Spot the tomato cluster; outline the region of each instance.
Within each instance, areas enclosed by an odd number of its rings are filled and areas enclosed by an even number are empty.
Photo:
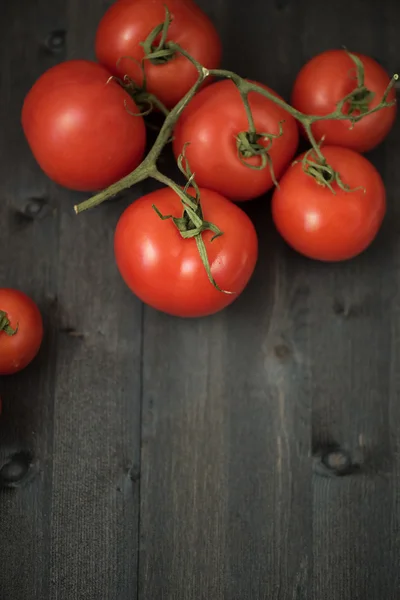
[[[164,178],[168,186],[134,202],[122,215],[115,231],[115,258],[123,278],[132,291],[148,305],[172,315],[192,317],[212,314],[227,306],[243,291],[256,267],[258,244],[255,228],[238,204],[262,196],[274,188],[271,204],[273,222],[287,243],[305,256],[324,261],[346,260],[362,252],[375,238],[386,211],[385,188],[375,167],[362,154],[381,143],[392,127],[396,112],[394,91],[385,70],[371,58],[341,50],[327,51],[313,58],[301,70],[294,83],[291,107],[267,85],[248,81],[248,91],[244,93],[238,78],[219,70],[222,49],[219,37],[209,18],[190,0],[119,0],[110,7],[99,24],[95,46],[97,62],[82,60],[66,61],[43,74],[28,93],[22,111],[22,125],[31,150],[42,169],[56,182],[73,190],[97,191],[116,183],[141,165],[145,165],[146,130],[143,110],[157,97],[157,106],[174,117],[173,150],[178,162],[185,148],[185,158],[193,174],[184,190]],[[175,109],[199,78],[199,64],[212,73],[183,109]],[[297,156],[300,132],[309,136],[313,149]],[[149,176],[154,176],[155,164],[147,165]],[[305,114],[317,117],[307,121]],[[194,209],[189,199],[196,198]],[[323,118],[336,112],[335,118]]]

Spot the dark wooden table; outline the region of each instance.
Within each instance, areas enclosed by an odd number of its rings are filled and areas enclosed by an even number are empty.
[[[54,186],[38,168],[24,140],[19,119],[24,94],[43,71],[65,58],[92,57],[96,24],[110,2],[97,0],[17,0],[1,3],[0,286],[21,287],[37,301],[45,318],[46,338],[38,359],[22,374],[0,381],[5,413],[0,421],[0,457],[2,464],[14,456],[33,464],[23,486],[0,492],[0,599],[9,600],[394,600],[400,598],[400,235],[400,123],[372,158],[387,184],[389,213],[380,236],[366,253],[346,265],[324,265],[305,260],[287,248],[271,226],[268,197],[252,203],[248,210],[257,223],[261,241],[259,265],[250,287],[232,307],[211,319],[186,321],[174,319],[142,306],[121,281],[112,256],[113,228],[124,206],[151,188],[146,182],[118,201],[76,218],[71,206],[82,197]],[[217,25],[224,42],[224,66],[264,82],[287,97],[296,72],[308,58],[326,48],[344,46],[376,57],[391,73],[400,67],[399,6],[396,0],[380,3],[370,0],[320,2],[309,0],[198,0]],[[339,468],[347,459],[348,471]]]

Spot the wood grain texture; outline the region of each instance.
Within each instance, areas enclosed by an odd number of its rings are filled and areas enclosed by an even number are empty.
[[[4,455],[21,450],[31,451],[39,472],[30,484],[1,496],[0,523],[0,597],[4,600],[60,599],[117,600],[136,597],[137,585],[138,483],[140,440],[140,387],[142,328],[142,307],[122,284],[113,259],[113,231],[122,205],[111,204],[104,210],[78,219],[71,210],[78,197],[49,183],[35,163],[23,138],[19,123],[19,114],[24,95],[39,74],[62,59],[81,56],[91,57],[95,27],[105,7],[96,1],[85,2],[83,20],[81,3],[77,1],[37,2],[20,1],[7,8],[7,17],[2,22],[2,122],[6,125],[1,138],[2,152],[8,158],[0,164],[0,176],[2,189],[1,220],[8,224],[1,236],[1,283],[26,289],[38,302],[46,319],[46,340],[38,359],[25,373],[1,382],[5,416],[1,423],[1,447]],[[24,211],[33,197],[46,203],[37,218],[31,221],[16,211]],[[54,53],[45,45],[52,33],[65,38],[65,45]]]
[[[289,250],[272,227],[267,197],[246,206],[260,236],[260,258],[255,275],[246,292],[225,312],[204,320],[175,320],[141,305],[125,288],[115,268],[112,249],[113,228],[124,206],[151,187],[147,182],[109,205],[75,218],[71,206],[81,197],[56,187],[40,172],[23,138],[19,118],[23,98],[33,81],[45,70],[65,58],[92,57],[96,24],[111,0],[17,0],[0,8],[1,65],[0,210],[0,285],[21,287],[37,301],[45,318],[46,336],[39,357],[23,374],[0,381],[5,413],[0,420],[0,466],[14,453],[23,451],[33,464],[25,484],[13,490],[0,490],[0,600],[397,600],[400,596],[399,556],[400,476],[399,228],[398,187],[399,123],[383,146],[370,156],[387,183],[389,215],[375,244],[359,258],[344,265],[318,265]],[[246,76],[263,81],[288,98],[295,73],[308,58],[324,49],[344,45],[375,57],[390,71],[398,70],[400,9],[396,0],[322,3],[312,0],[197,0],[216,23],[224,42],[224,65]],[[322,465],[333,448],[351,461],[348,475],[340,476]]]
[[[315,387],[312,398],[313,414],[313,451],[323,451],[330,444],[337,444],[350,453],[357,469],[353,475],[340,478],[315,477],[313,501],[313,533],[314,597],[320,599],[340,598],[344,600],[373,599],[383,597],[394,600],[400,593],[398,572],[399,540],[399,509],[396,497],[399,487],[397,450],[399,421],[390,417],[399,396],[399,388],[393,387],[393,374],[398,368],[398,358],[393,351],[394,336],[397,325],[398,234],[397,182],[394,166],[398,149],[400,128],[398,122],[386,143],[370,156],[381,173],[387,186],[388,215],[376,242],[368,251],[354,261],[327,269],[314,263],[308,267],[308,276],[311,289],[315,290],[309,306],[312,322],[309,335],[312,340],[310,359],[312,377]],[[393,25],[400,17],[399,5],[387,1],[383,9],[374,3],[354,2],[349,5],[344,1],[324,7],[326,21],[330,24],[325,31],[324,47],[342,44],[374,57],[391,72],[398,70],[399,40],[395,39]],[[318,30],[319,18],[316,12],[308,10],[303,38],[305,58],[321,50],[321,40]],[[335,15],[341,10],[347,10],[349,19],[338,20]],[[355,20],[363,12],[362,25]]]
[[[310,290],[304,281],[305,271],[301,266],[294,270],[270,223],[268,199],[264,198],[249,208],[260,234],[260,258],[255,277],[243,296],[222,314],[201,322],[174,321],[149,309],[145,309],[143,396],[143,431],[140,542],[140,591],[143,598],[227,599],[231,600],[297,598],[308,598],[312,550],[311,425],[311,383],[306,362],[308,342],[307,311]],[[267,55],[275,52],[275,37],[262,36],[264,23],[289,31],[294,29],[297,12],[285,15],[272,4],[254,2],[246,11],[243,3],[202,2],[203,9],[210,10],[224,32],[226,65],[282,91],[284,77],[270,61],[254,60],[253,46]],[[297,49],[288,35],[281,50],[288,62]],[[247,44],[238,44],[246,15],[251,18],[252,31],[245,29]]]

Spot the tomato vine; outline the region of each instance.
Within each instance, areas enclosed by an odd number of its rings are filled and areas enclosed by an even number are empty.
[[[248,129],[237,135],[237,150],[240,161],[250,168],[262,169],[268,167],[275,185],[279,185],[274,175],[272,161],[268,153],[275,138],[282,135],[282,127],[277,134],[257,132],[248,98],[249,94],[255,92],[274,102],[301,123],[308,138],[311,147],[302,161],[302,167],[305,173],[335,193],[334,184],[347,193],[353,190],[343,182],[340,176],[328,163],[324,156],[321,143],[317,141],[312,132],[312,125],[318,121],[327,120],[348,120],[351,128],[360,120],[380,110],[393,106],[397,100],[388,101],[389,95],[395,83],[399,78],[397,74],[393,75],[378,105],[369,108],[373,93],[365,86],[363,62],[355,55],[347,52],[355,65],[356,79],[356,87],[337,104],[335,111],[324,115],[309,115],[301,112],[268,90],[250,81],[244,79],[235,73],[224,69],[207,69],[176,43],[167,40],[168,29],[171,22],[171,16],[167,8],[165,21],[156,27],[142,44],[145,55],[144,60],[148,60],[155,64],[163,64],[179,53],[188,59],[196,68],[198,75],[197,81],[173,109],[169,111],[146,93],[144,72],[143,68],[143,82],[140,88],[126,77],[121,83],[141,105],[156,106],[166,115],[164,123],[153,146],[143,161],[133,172],[104,190],[74,207],[76,214],[95,207],[133,185],[148,178],[152,178],[167,185],[177,193],[181,201],[183,209],[183,217],[177,218],[157,212],[161,219],[172,219],[182,236],[186,238],[195,238],[202,261],[212,284],[219,289],[212,277],[210,267],[202,237],[202,232],[209,228],[218,236],[223,234],[216,225],[204,221],[201,212],[201,199],[189,166],[183,155],[179,162],[180,168],[189,181],[183,189],[157,169],[157,162],[164,147],[170,140],[174,127],[182,112],[209,77],[232,80],[241,96],[248,120]],[[260,156],[261,164],[254,166],[246,161],[253,156]],[[195,199],[187,193],[190,184],[195,188]]]

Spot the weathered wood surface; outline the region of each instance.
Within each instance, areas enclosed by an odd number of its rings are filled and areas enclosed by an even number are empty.
[[[92,57],[95,28],[108,3],[97,0],[17,0],[1,7],[1,38],[0,285],[21,287],[38,302],[45,318],[46,338],[39,357],[23,374],[0,381],[5,413],[0,422],[0,466],[18,452],[22,463],[32,460],[31,475],[22,487],[0,491],[0,600],[331,600],[397,600],[400,596],[399,550],[400,330],[399,153],[399,124],[372,158],[387,182],[389,216],[376,242],[362,257],[343,265],[317,265],[286,248],[271,226],[267,197],[248,207],[260,234],[260,260],[253,281],[240,299],[226,311],[207,320],[177,321],[143,306],[123,286],[114,264],[112,245],[113,228],[123,207],[150,187],[146,182],[119,201],[75,219],[71,209],[78,196],[54,186],[38,169],[23,138],[19,120],[22,101],[31,84],[46,68],[66,58]],[[218,25],[224,42],[224,65],[246,76],[263,81],[287,97],[296,72],[307,59],[326,48],[344,46],[375,56],[390,72],[400,68],[399,5],[394,0],[321,3],[307,0],[198,0]],[[349,459],[350,472],[342,477],[322,465],[334,447]]]

